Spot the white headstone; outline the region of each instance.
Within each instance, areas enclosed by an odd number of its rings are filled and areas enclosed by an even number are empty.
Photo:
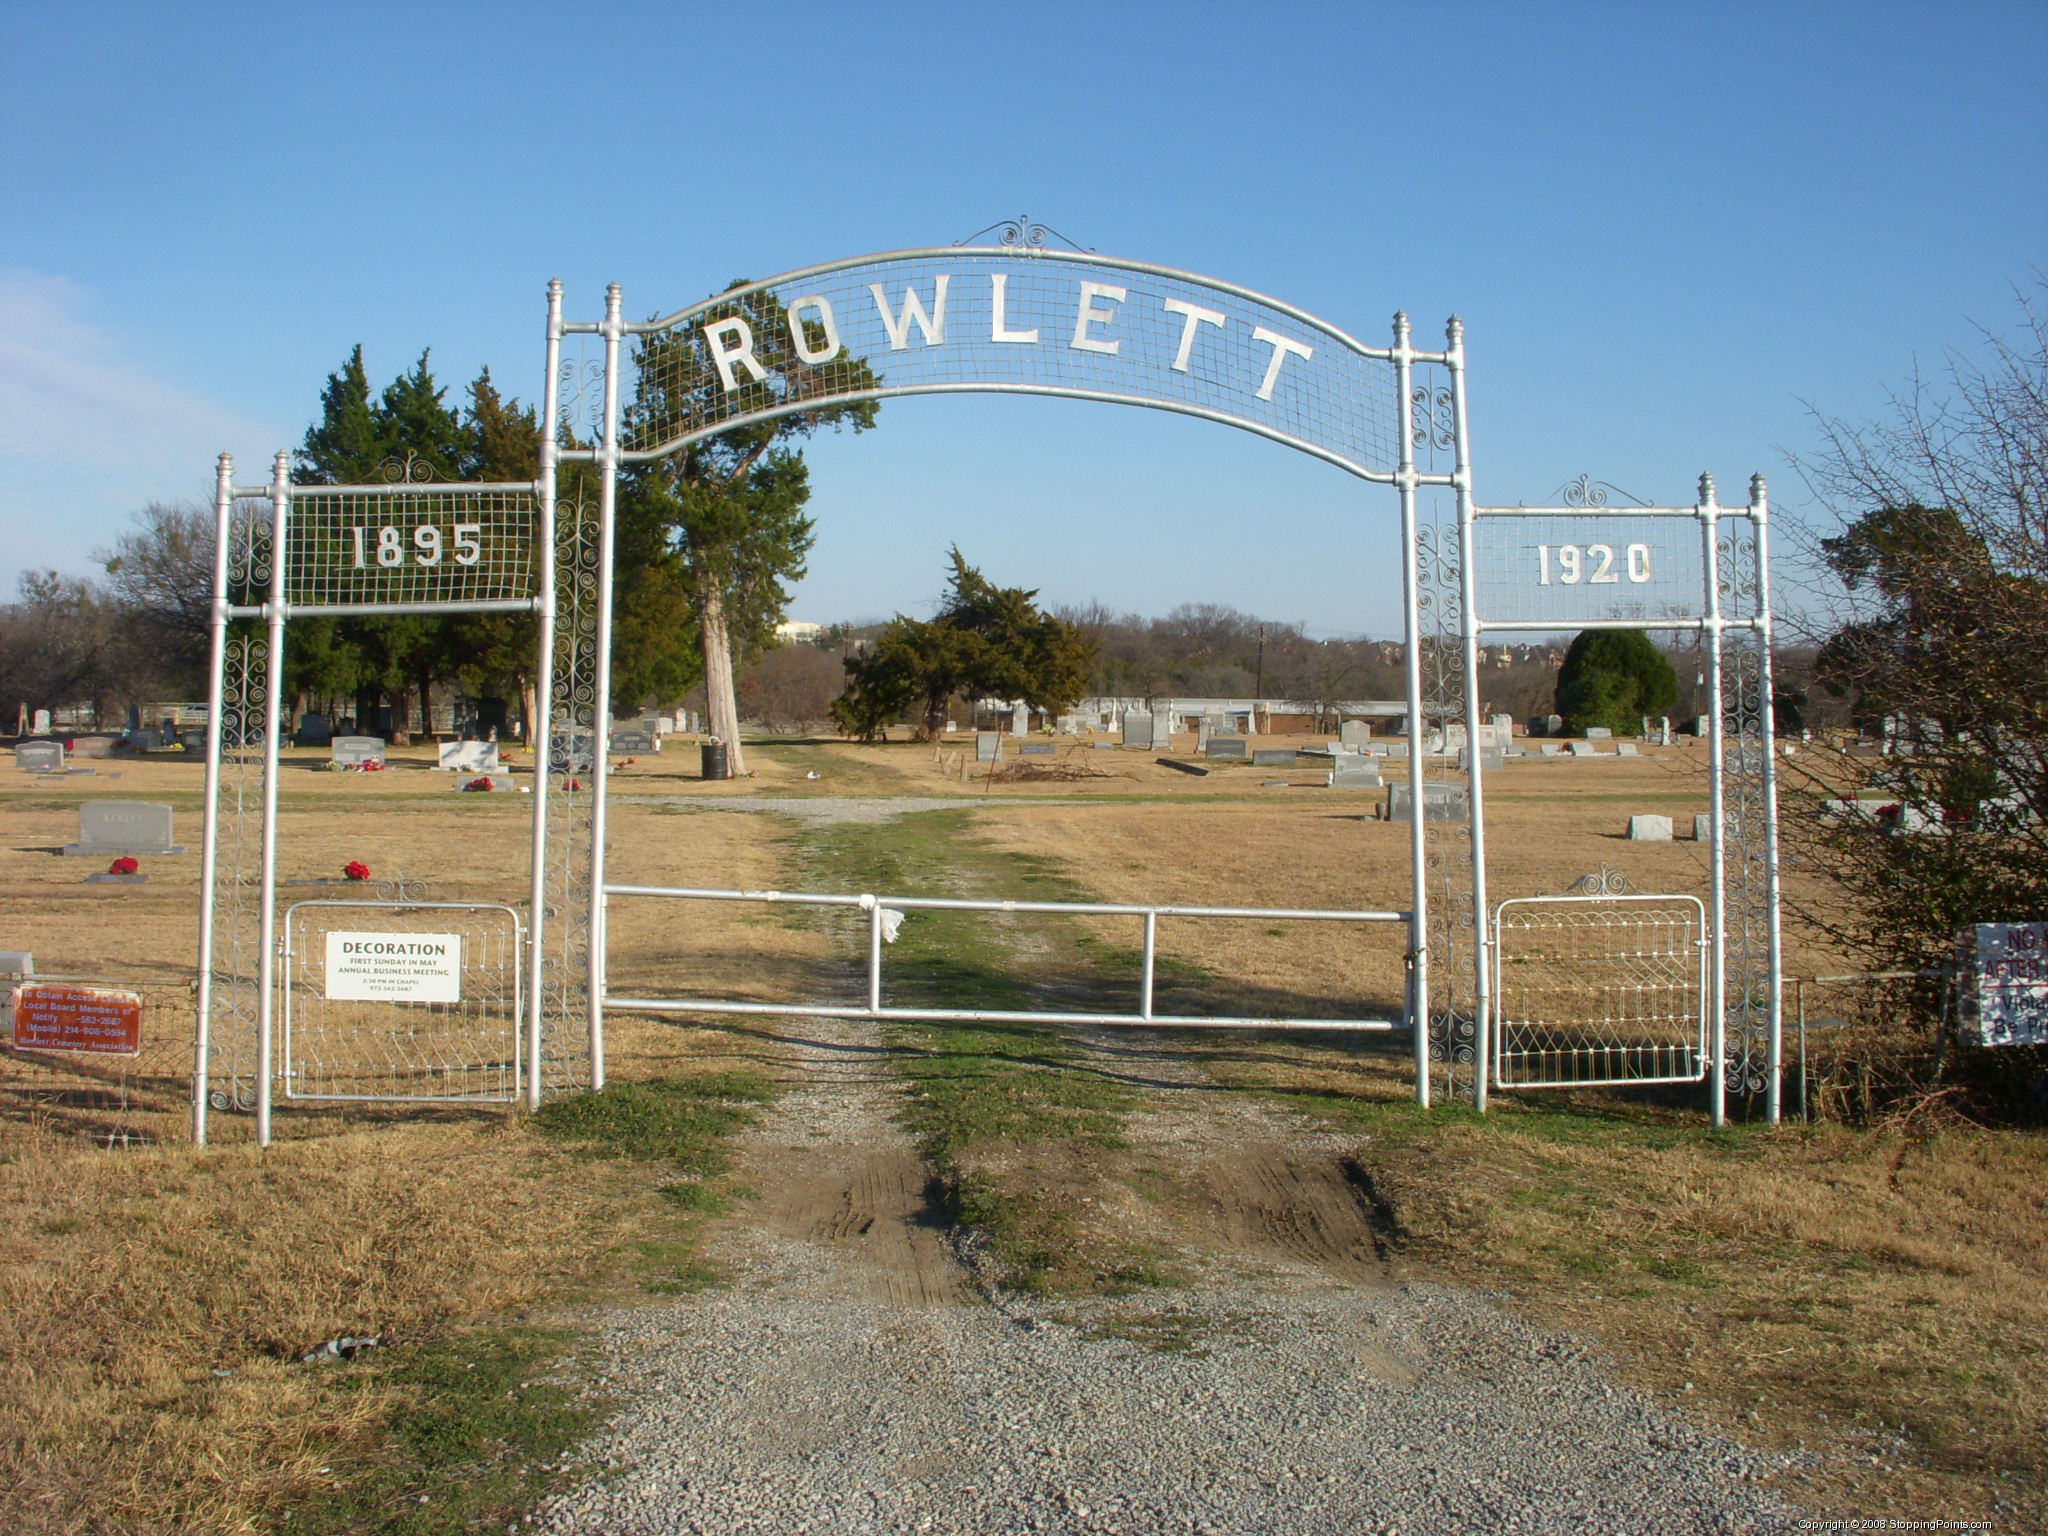
[[[474,741],[441,742],[438,753],[438,765],[441,769],[468,773],[489,774],[499,771],[498,745],[494,742]]]
[[[353,765],[370,761],[382,764],[385,760],[385,743],[381,738],[362,736],[336,736],[330,742],[331,762],[341,765]]]
[[[1631,840],[1668,842],[1673,840],[1673,825],[1671,817],[1663,815],[1635,815],[1630,818],[1627,836]]]
[[[992,731],[976,732],[976,760],[991,762],[1001,760],[1001,733]]]
[[[1012,720],[1011,734],[1021,737],[1028,734],[1030,729],[1030,709],[1027,703],[1020,701],[1014,705]]]
[[[33,712],[31,734],[37,736],[49,736],[51,729],[51,714],[47,708],[39,708]]]
[[[1147,750],[1154,749],[1154,717],[1150,713],[1133,711],[1125,714],[1122,724],[1122,744],[1127,747],[1135,747]]]
[[[1596,748],[1588,741],[1574,741],[1567,744],[1571,757],[1578,758],[1595,757],[1599,755]]]
[[[1588,741],[1612,739],[1612,732],[1610,728],[1589,725],[1583,734]]]

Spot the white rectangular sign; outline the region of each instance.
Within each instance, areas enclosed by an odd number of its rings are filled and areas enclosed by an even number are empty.
[[[458,934],[331,931],[326,936],[324,997],[335,1000],[363,1000],[396,1002],[449,1003],[461,1001],[461,938]]]
[[[1474,528],[1475,599],[1478,618],[1492,624],[1532,621],[1537,626],[1578,622],[1697,618],[1705,611],[1703,554],[1699,524],[1691,518],[1634,514],[1619,509],[1597,512],[1479,515]]]
[[[1975,1044],[1988,1046],[2048,1044],[2048,922],[1981,924],[1963,935],[1971,965],[1970,989],[1965,998],[1966,1037],[1973,1033]]]

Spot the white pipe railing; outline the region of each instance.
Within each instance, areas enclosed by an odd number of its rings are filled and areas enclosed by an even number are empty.
[[[722,999],[603,996],[604,1007],[647,1013],[763,1015],[802,1015],[912,1022],[1083,1024],[1122,1027],[1218,1028],[1340,1032],[1389,1032],[1406,1027],[1406,1020],[1157,1014],[1154,1005],[1158,921],[1161,917],[1406,924],[1412,919],[1408,912],[952,898],[608,884],[601,887],[604,897],[718,901],[851,908],[867,913],[866,1001],[860,1004],[774,1003]],[[955,911],[1140,917],[1144,923],[1138,1011],[1131,1013],[890,1007],[883,1002],[881,966],[885,935],[885,912]]]

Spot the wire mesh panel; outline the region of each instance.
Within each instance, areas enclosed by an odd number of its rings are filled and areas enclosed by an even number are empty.
[[[540,966],[542,1087],[550,1092],[587,1086],[591,1079],[588,989],[593,917],[591,795],[595,766],[595,678],[598,645],[597,604],[601,577],[596,476],[574,468],[564,475],[555,509],[556,624],[549,666],[550,728],[545,762],[536,762],[536,772],[547,774],[548,812],[544,852],[544,906]]]
[[[1767,756],[1773,748],[1767,737],[1767,637],[1751,631],[1730,631],[1721,636],[1722,773],[1727,896],[1724,904],[1726,947],[1724,1007],[1725,1082],[1730,1093],[1763,1094],[1773,1082],[1771,1036],[1776,1002],[1772,962],[1772,926],[1775,904]],[[1763,611],[1756,526],[1744,518],[1723,521],[1718,542],[1723,613],[1730,619],[1753,618]]]
[[[296,903],[286,912],[283,978],[283,1094],[289,1099],[511,1102],[520,1092],[521,924],[509,906],[447,903],[317,901]]]
[[[380,487],[293,487],[286,543],[285,599],[298,606],[531,601],[535,593],[536,498],[532,488],[443,484],[399,484]]]
[[[1489,625],[1565,626],[1593,622],[1699,620],[1703,611],[1705,578],[1700,524],[1692,515],[1657,515],[1647,511],[1620,508],[1603,511],[1549,511],[1533,514],[1490,508],[1476,519],[1474,534],[1475,594],[1479,617]]]
[[[1282,441],[1371,478],[1389,480],[1398,462],[1397,386],[1389,351],[1364,346],[1314,317],[1244,289],[1165,269],[1074,252],[957,248],[896,253],[812,268],[744,287],[639,327],[623,441],[627,459],[654,459],[737,422],[899,394],[973,391],[1036,392],[1148,405],[1224,421]]]
[[[1504,901],[1495,910],[1495,1045],[1492,1055],[1495,1086],[1503,1089],[1701,1081],[1707,1071],[1706,909],[1696,897],[1647,895],[1525,898]]]

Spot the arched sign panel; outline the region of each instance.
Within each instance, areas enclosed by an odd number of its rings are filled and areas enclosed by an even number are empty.
[[[1159,267],[1086,254],[950,248],[885,254],[808,268],[742,287],[660,319],[622,327],[634,340],[620,439],[622,461],[659,459],[713,433],[806,410],[901,395],[974,392],[1033,393],[1146,406],[1233,425],[1312,454],[1369,480],[1391,483],[1400,464],[1400,387],[1395,350],[1369,347],[1313,316],[1250,290]]]

